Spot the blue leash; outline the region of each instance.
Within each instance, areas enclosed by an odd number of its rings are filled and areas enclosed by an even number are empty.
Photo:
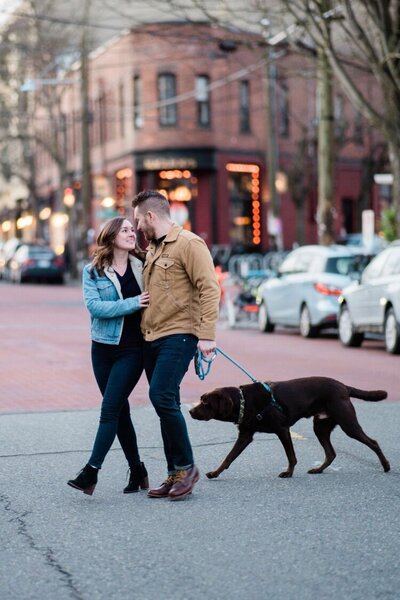
[[[217,347],[213,356],[209,359],[203,356],[202,352],[196,351],[195,358],[194,357],[195,365],[195,370],[200,380],[204,380],[209,373],[213,362],[217,356],[218,352],[222,355],[236,366],[250,378],[255,383],[261,384],[271,396],[271,404],[280,411],[283,412],[281,405],[277,402],[270,386],[266,383],[256,379],[236,361],[231,357],[219,348]],[[260,420],[262,420],[262,413],[256,417]],[[206,367],[203,367],[205,363]]]

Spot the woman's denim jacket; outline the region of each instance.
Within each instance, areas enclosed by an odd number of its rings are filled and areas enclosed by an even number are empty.
[[[141,309],[140,305],[139,296],[123,299],[120,284],[117,276],[112,267],[106,267],[103,276],[99,275],[96,269],[89,264],[85,266],[82,277],[83,285],[84,302],[91,316],[91,337],[93,341],[114,345],[118,345],[121,337],[124,320],[124,316]],[[143,291],[142,270],[142,262],[134,256],[129,256],[133,273],[142,292]]]

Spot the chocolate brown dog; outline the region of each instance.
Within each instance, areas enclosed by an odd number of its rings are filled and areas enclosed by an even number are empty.
[[[189,411],[193,419],[204,420],[215,419],[221,421],[232,422],[238,425],[239,435],[232,449],[218,468],[206,474],[208,478],[216,478],[232,463],[251,442],[255,432],[275,433],[283,444],[289,463],[287,469],[278,476],[286,478],[292,476],[297,461],[292,442],[289,428],[301,418],[314,417],[313,425],[315,433],[325,452],[325,460],[321,465],[307,472],[313,474],[321,473],[335,460],[336,454],[330,440],[330,435],[335,426],[339,425],[346,434],[366,445],[377,454],[385,472],[390,471],[390,464],[382,452],[377,442],[366,435],[360,426],[350,397],[371,401],[379,401],[387,398],[387,392],[381,390],[367,391],[348,386],[336,380],[325,377],[308,377],[266,384],[273,393],[268,392],[261,382],[244,385],[239,388],[233,387],[218,388],[201,396],[200,402]]]

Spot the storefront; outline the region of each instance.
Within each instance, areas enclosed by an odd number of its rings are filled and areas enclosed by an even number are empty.
[[[164,193],[170,202],[172,219],[187,229],[194,231],[204,239],[209,245],[228,244],[242,251],[261,251],[265,237],[262,224],[261,170],[259,165],[252,162],[235,162],[230,155],[222,158],[213,148],[200,150],[164,151],[156,153],[135,154],[136,181],[137,189],[156,189]]]

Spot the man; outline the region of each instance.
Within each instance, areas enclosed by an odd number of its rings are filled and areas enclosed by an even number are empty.
[[[134,214],[138,229],[150,243],[143,272],[145,290],[149,292],[150,303],[143,313],[141,325],[145,341],[145,370],[150,386],[150,399],[159,417],[168,473],[166,480],[157,488],[149,490],[148,496],[154,498],[168,497],[172,500],[182,499],[191,493],[199,477],[199,472],[194,462],[192,449],[185,420],[180,408],[180,384],[197,349],[206,357],[213,354],[216,347],[215,334],[220,296],[220,291],[211,256],[203,240],[191,232],[185,230],[171,220],[168,200],[159,191],[147,190],[138,194],[133,200]]]

